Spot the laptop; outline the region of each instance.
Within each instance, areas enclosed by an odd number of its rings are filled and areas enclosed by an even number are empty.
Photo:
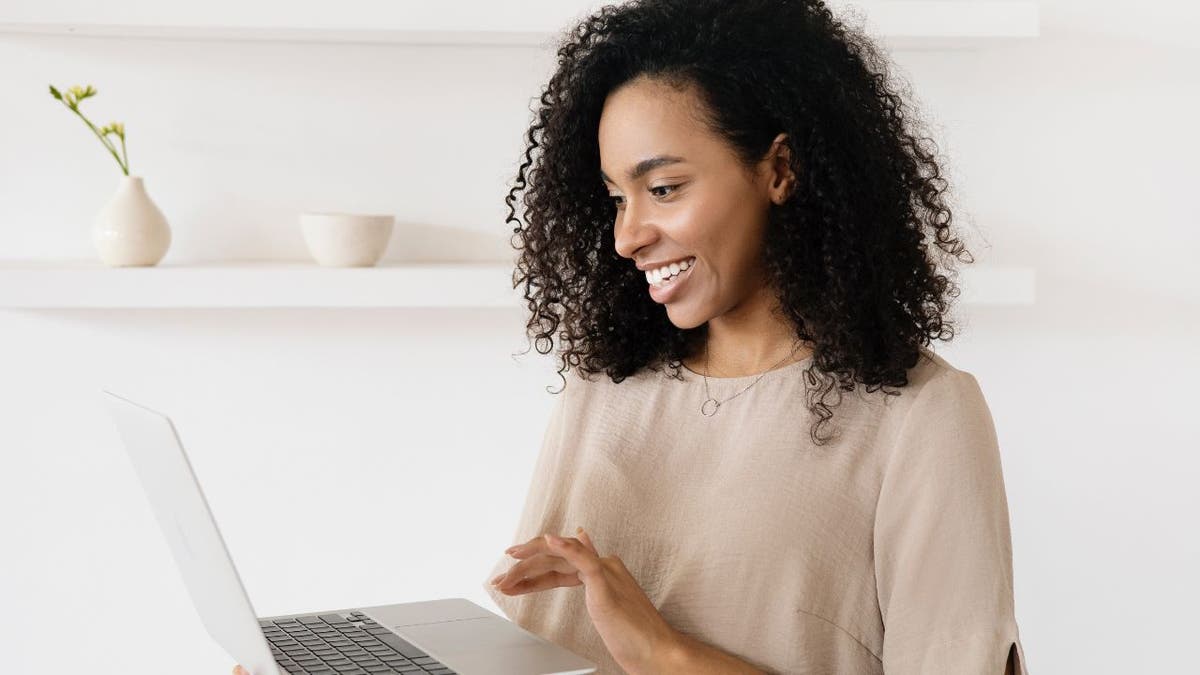
[[[570,675],[594,673],[597,665],[462,597],[264,617],[257,617],[170,418],[107,390],[101,391],[153,511],[172,552],[196,610],[211,637],[252,675],[331,674],[482,675]]]

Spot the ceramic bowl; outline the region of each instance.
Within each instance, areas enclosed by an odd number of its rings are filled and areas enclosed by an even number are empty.
[[[331,267],[355,267],[374,266],[380,260],[387,248],[394,224],[394,215],[341,213],[333,212],[306,212],[300,214],[300,223],[303,237],[310,253],[319,265]]]

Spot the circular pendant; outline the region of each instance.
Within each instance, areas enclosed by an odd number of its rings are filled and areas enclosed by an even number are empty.
[[[702,405],[701,412],[706,416],[710,416],[714,415],[719,407],[720,402],[713,398],[708,398]],[[712,404],[710,408],[710,404]]]

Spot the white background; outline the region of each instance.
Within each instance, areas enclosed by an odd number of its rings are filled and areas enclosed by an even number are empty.
[[[495,610],[480,585],[512,535],[552,400],[542,387],[559,388],[552,359],[524,351],[523,316],[516,310],[0,310],[0,671],[16,673],[227,673],[233,664],[202,629],[96,392],[103,385],[173,415],[259,615],[462,595]],[[1167,673],[1192,669],[1200,570],[1197,404],[1200,223],[1195,202],[1200,11],[1187,2],[1044,1],[1041,38],[972,52],[896,52],[895,58],[934,126],[959,203],[955,218],[979,263],[1036,268],[1039,295],[1033,307],[962,308],[963,334],[938,352],[981,381],[999,432],[1012,521],[1017,617],[1032,673]],[[295,215],[304,209],[397,213],[398,222],[388,259],[428,257],[432,241],[455,241],[466,258],[508,236],[503,198],[523,148],[522,135],[553,55],[537,48],[168,41],[0,34],[0,258],[92,258],[89,223],[118,185],[118,168],[81,123],[47,94],[47,85],[94,84],[100,93],[83,106],[95,122],[125,121],[131,165],[170,220],[175,240],[163,264],[226,258],[304,258]],[[162,3],[6,2],[0,19],[185,23],[228,12],[253,23],[286,14],[298,25],[337,26],[317,3],[204,3]],[[458,3],[454,15],[514,29],[564,26],[580,3]],[[348,24],[386,10],[361,2],[336,4]]]

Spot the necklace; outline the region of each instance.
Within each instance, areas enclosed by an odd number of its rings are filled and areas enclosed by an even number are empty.
[[[752,383],[742,390],[722,401],[713,398],[709,392],[707,375],[708,365],[708,344],[706,339],[705,344],[705,373],[701,374],[704,376],[706,399],[701,406],[701,412],[706,416],[713,416],[722,404],[734,398],[747,390],[753,386],[767,374],[777,367],[796,352],[800,345],[796,345],[790,353],[769,369],[761,374]]]

